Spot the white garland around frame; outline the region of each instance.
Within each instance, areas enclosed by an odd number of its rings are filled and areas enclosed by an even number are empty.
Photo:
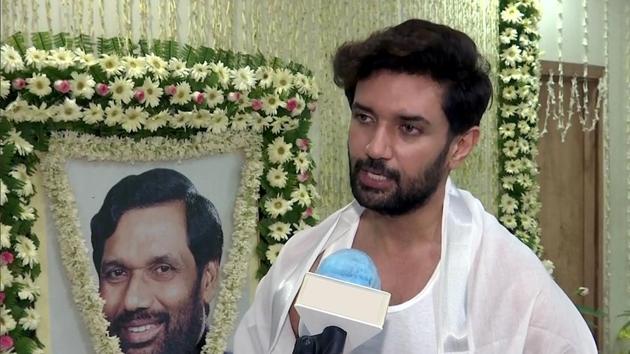
[[[93,347],[97,353],[121,353],[118,339],[107,334],[108,323],[102,312],[104,302],[99,295],[95,281],[90,275],[90,263],[84,239],[80,230],[76,204],[64,167],[66,159],[108,160],[126,162],[191,159],[198,157],[235,151],[243,151],[246,157],[233,216],[235,225],[227,263],[222,268],[222,278],[210,329],[202,353],[223,353],[227,344],[227,339],[233,328],[236,315],[235,309],[240,298],[257,232],[258,209],[257,204],[260,179],[263,170],[262,157],[262,137],[252,133],[214,135],[209,133],[201,133],[186,140],[180,140],[161,137],[145,138],[139,141],[128,138],[109,137],[105,138],[71,132],[55,133],[51,136],[49,152],[41,162],[56,224],[59,231],[59,241],[63,262],[72,285],[72,292],[78,308],[82,314],[93,341]]]

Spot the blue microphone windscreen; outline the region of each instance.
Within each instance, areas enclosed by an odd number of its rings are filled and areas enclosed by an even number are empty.
[[[320,264],[317,271],[318,274],[344,281],[381,290],[381,284],[377,269],[373,261],[365,252],[355,249],[343,249],[333,253],[324,259]]]

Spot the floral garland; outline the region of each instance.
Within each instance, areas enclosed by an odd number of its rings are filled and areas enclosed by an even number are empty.
[[[37,297],[37,290],[32,284],[40,272],[37,257],[38,240],[31,230],[37,215],[29,203],[33,190],[30,180],[38,165],[37,151],[47,152],[50,131],[65,130],[102,137],[130,138],[141,142],[144,138],[196,139],[199,133],[225,134],[229,136],[252,133],[262,136],[262,171],[257,212],[259,216],[257,253],[260,260],[258,276],[264,275],[286,241],[294,232],[312,226],[318,220],[312,209],[319,198],[311,174],[314,165],[310,152],[310,141],[306,138],[318,94],[310,72],[297,63],[284,63],[277,58],[267,59],[260,55],[247,55],[203,47],[181,46],[175,41],[132,42],[122,38],[99,39],[95,45],[87,35],[32,33],[32,47],[27,48],[26,41],[20,34],[13,35],[0,48],[0,182],[0,203],[3,207],[0,250],[0,322],[4,323],[0,331],[2,349],[31,353],[42,347],[35,334],[37,315],[31,308]],[[220,351],[231,325],[226,316],[226,330],[214,332],[206,350]],[[97,352],[108,353],[113,346],[111,342],[103,341],[95,346]],[[235,311],[234,306],[225,306],[215,317]],[[78,291],[85,298],[94,296],[93,291]],[[238,266],[225,268],[229,272],[238,272]],[[100,305],[93,301],[91,311],[97,311]]]
[[[499,103],[499,146],[500,182],[499,219],[505,226],[538,255],[542,254],[537,216],[541,206],[539,199],[540,187],[536,180],[538,173],[536,158],[538,154],[537,142],[540,135],[537,114],[540,70],[539,57],[539,35],[537,27],[541,15],[538,0],[501,0],[500,5],[500,51],[498,99]],[[553,263],[545,261],[549,270],[553,269]]]

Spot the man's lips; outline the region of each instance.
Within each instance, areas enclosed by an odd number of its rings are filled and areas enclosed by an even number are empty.
[[[148,343],[157,337],[164,329],[164,323],[154,319],[150,320],[133,320],[127,323],[121,328],[120,339],[131,344]]]
[[[391,178],[381,174],[371,171],[368,169],[361,169],[358,175],[360,183],[364,186],[373,189],[384,189],[389,187],[395,182]]]

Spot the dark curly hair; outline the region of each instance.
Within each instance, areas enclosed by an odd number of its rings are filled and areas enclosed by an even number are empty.
[[[333,59],[334,77],[335,84],[344,90],[350,106],[353,103],[357,82],[367,78],[373,73],[380,70],[387,70],[400,73],[427,75],[445,87],[445,92],[442,103],[442,108],[448,120],[451,134],[456,135],[464,132],[474,126],[478,126],[482,116],[488,106],[492,93],[492,84],[489,77],[489,64],[480,54],[473,40],[464,33],[446,26],[419,19],[412,19],[372,34],[365,41],[347,42],[339,47]]]
[[[200,195],[190,180],[182,174],[171,169],[155,168],[144,172],[138,175],[129,175],[122,179],[109,190],[99,211],[91,220],[91,241],[93,248],[93,261],[100,278],[100,270],[105,244],[107,240],[115,231],[119,221],[123,214],[131,209],[144,208],[171,201],[184,201],[186,212],[188,246],[194,258],[198,273],[211,261],[220,262],[221,258],[223,242],[223,233],[219,216],[215,207],[212,202]]]

